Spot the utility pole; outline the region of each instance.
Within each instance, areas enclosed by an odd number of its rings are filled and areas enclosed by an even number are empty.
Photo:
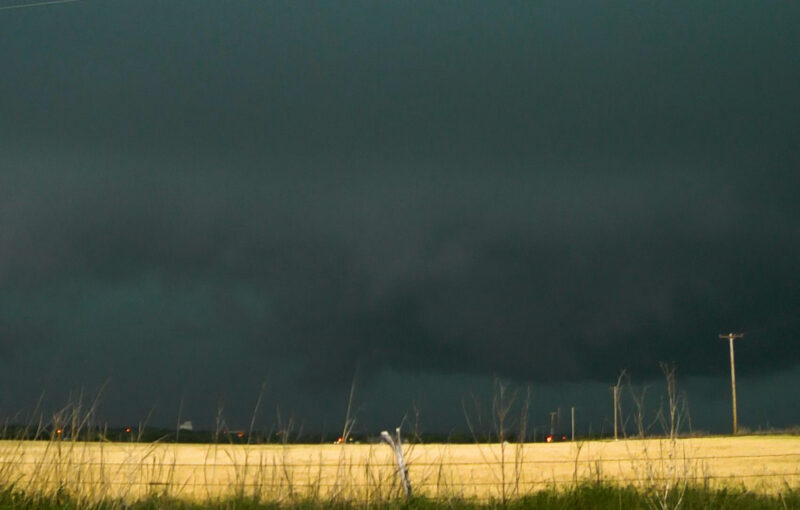
[[[613,413],[613,426],[614,440],[617,441],[618,439],[618,404],[619,386],[618,384],[610,388],[612,392],[613,396],[613,404],[614,408]]]
[[[575,408],[573,405],[571,408],[571,440],[574,441],[575,439]]]
[[[734,359],[734,340],[742,338],[745,335],[741,333],[735,334],[731,332],[726,335],[722,334],[718,335],[720,339],[728,339],[730,348],[731,379],[732,393],[732,405],[733,427],[733,433],[735,436],[738,432],[737,403],[736,398],[735,366]]]
[[[614,440],[617,441],[618,439],[618,417],[620,409],[619,403],[620,389],[622,381],[626,374],[626,370],[622,370],[619,375],[615,385],[611,387],[613,393],[614,415]]]

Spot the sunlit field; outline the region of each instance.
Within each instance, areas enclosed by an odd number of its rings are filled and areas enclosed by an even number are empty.
[[[28,494],[66,493],[87,502],[114,499],[132,501],[153,496],[164,496],[195,501],[240,497],[279,502],[297,499],[334,500],[370,502],[399,497],[402,493],[392,450],[384,444],[314,445],[206,445],[87,442],[58,440],[50,441],[0,441],[0,484]],[[736,437],[570,442],[550,444],[409,444],[404,446],[414,495],[438,499],[451,498],[508,500],[543,490],[566,490],[584,484],[613,484],[637,487],[644,491],[680,491],[687,487],[745,489],[770,496],[800,485],[800,436],[748,436]]]

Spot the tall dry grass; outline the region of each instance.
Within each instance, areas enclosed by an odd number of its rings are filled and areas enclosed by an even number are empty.
[[[293,444],[294,425],[291,419],[279,423],[281,442],[270,444],[231,443],[181,444],[160,440],[146,443],[109,441],[105,432],[96,423],[97,398],[86,403],[81,394],[73,402],[44,419],[41,413],[14,436],[0,441],[0,488],[51,500],[67,497],[84,505],[105,501],[131,502],[157,498],[202,501],[242,500],[291,504],[307,501],[376,505],[405,497],[392,450],[383,444]],[[415,495],[440,501],[491,500],[505,505],[543,491],[561,493],[611,485],[635,488],[652,509],[681,509],[690,491],[737,487],[776,495],[795,489],[800,483],[800,439],[787,440],[784,447],[790,457],[769,460],[782,463],[773,469],[765,465],[762,473],[743,463],[739,478],[731,459],[716,460],[715,452],[724,450],[724,445],[708,446],[713,440],[680,437],[681,403],[674,385],[668,384],[667,407],[661,414],[669,428],[657,437],[645,438],[643,433],[617,441],[580,441],[547,445],[526,442],[529,393],[519,394],[498,381],[486,422],[478,411],[468,420],[476,438],[473,444],[422,444],[418,441],[404,441],[402,449]],[[477,432],[484,425],[489,433]]]

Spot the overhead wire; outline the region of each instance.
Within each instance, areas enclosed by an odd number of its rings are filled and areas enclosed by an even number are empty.
[[[81,0],[48,0],[39,2],[31,3],[16,4],[7,6],[0,6],[0,11],[6,10],[19,9],[51,5],[69,3],[73,3]]]

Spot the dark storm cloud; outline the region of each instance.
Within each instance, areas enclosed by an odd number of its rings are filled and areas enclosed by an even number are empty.
[[[764,374],[796,366],[799,352],[787,338],[800,319],[800,190],[796,83],[800,83],[796,4],[676,3],[663,4],[468,3],[350,4],[175,2],[86,2],[1,15],[0,145],[0,348],[44,378],[75,371],[97,381],[114,374],[132,400],[145,393],[180,393],[191,380],[204,395],[223,385],[257,385],[267,374],[307,398],[329,386],[345,385],[357,371],[377,381],[381,372],[480,378],[493,375],[539,381],[606,381],[623,368],[651,375],[661,360],[675,360],[686,375],[720,375],[726,367],[716,335],[729,329],[746,331],[744,374]]]
[[[208,3],[125,3],[117,5],[91,4],[24,13],[24,23],[9,23],[3,35],[5,65],[25,78],[7,82],[3,98],[8,132],[38,141],[53,139],[97,147],[134,148],[138,153],[193,152],[225,158],[242,151],[267,162],[278,155],[322,166],[328,157],[351,165],[366,157],[461,162],[464,154],[489,162],[568,157],[636,157],[646,161],[692,152],[692,160],[711,151],[751,149],[757,137],[759,147],[790,147],[797,101],[791,87],[797,80],[794,23],[796,6],[787,4],[761,8],[676,2],[661,6],[545,3],[496,5],[482,3],[393,6],[369,3],[345,6],[290,3],[219,5]]]
[[[367,175],[346,184],[325,179],[299,191],[279,179],[257,178],[258,186],[224,196],[229,177],[201,173],[200,183],[169,194],[141,185],[91,184],[79,208],[69,206],[78,194],[67,183],[59,187],[68,204],[54,197],[34,211],[6,215],[3,232],[18,232],[5,240],[4,282],[9,289],[34,286],[43,292],[76,279],[91,293],[95,286],[127,285],[153,276],[161,287],[209,292],[209,302],[174,323],[163,335],[220,335],[226,329],[245,340],[248,349],[297,359],[314,381],[348,381],[359,362],[367,373],[386,367],[416,371],[490,373],[539,380],[606,378],[618,368],[633,367],[652,372],[660,360],[677,359],[686,373],[721,373],[725,362],[715,355],[715,334],[728,326],[750,329],[766,325],[798,307],[797,228],[792,202],[773,201],[769,207],[746,203],[748,182],[739,182],[732,192],[717,180],[679,174],[602,180],[583,174],[547,179],[516,176],[512,184],[463,179],[443,183],[396,180],[389,186]],[[759,343],[770,355],[757,357],[756,369],[767,370],[793,365],[793,347],[776,336]],[[397,196],[436,196],[410,205]],[[144,304],[143,313],[161,303]]]

